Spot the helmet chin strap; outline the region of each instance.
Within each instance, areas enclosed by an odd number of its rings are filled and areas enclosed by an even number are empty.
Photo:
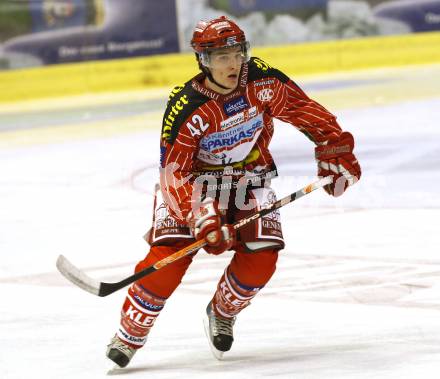
[[[219,83],[214,79],[212,74],[210,70],[207,67],[203,66],[202,67],[202,72],[206,74],[207,78],[213,83],[215,84],[219,87],[226,90],[231,90],[231,88],[226,87]]]

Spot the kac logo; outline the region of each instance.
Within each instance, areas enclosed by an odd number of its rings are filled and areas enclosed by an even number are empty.
[[[264,88],[266,89],[263,89],[257,93],[257,97],[260,101],[264,102],[265,101],[269,101],[273,98],[274,92],[273,90],[269,88]]]
[[[224,103],[224,108],[225,112],[228,116],[232,116],[232,115],[241,111],[249,107],[249,105],[246,100],[244,96],[241,96],[225,104]]]

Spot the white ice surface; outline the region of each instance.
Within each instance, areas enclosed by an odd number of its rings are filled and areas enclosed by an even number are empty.
[[[326,379],[397,378],[438,378],[440,369],[440,243],[438,238],[440,213],[440,160],[439,97],[428,99],[337,111],[340,123],[357,137],[356,152],[363,169],[363,179],[341,198],[333,199],[320,190],[282,209],[283,228],[288,245],[279,258],[278,269],[270,283],[237,319],[234,347],[221,363],[212,358],[203,330],[202,319],[204,309],[231,254],[215,257],[199,253],[176,293],[169,299],[150,336],[146,347],[137,354],[128,368],[115,373],[133,378],[255,378],[264,377]],[[0,289],[0,379],[42,378],[91,379],[104,377],[111,365],[104,356],[106,344],[115,332],[125,290],[103,299],[71,286],[55,269],[56,257],[62,253],[93,277],[115,282],[131,273],[135,262],[143,258],[147,248],[141,237],[149,226],[151,215],[152,190],[156,179],[156,167],[159,156],[157,131],[0,150]],[[312,181],[315,171],[312,144],[290,126],[279,124],[276,130],[272,148],[282,176],[274,184],[281,197]]]

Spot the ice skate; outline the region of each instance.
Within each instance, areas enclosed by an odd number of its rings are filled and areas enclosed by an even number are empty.
[[[232,345],[233,341],[233,326],[235,322],[235,318],[227,319],[216,316],[212,308],[212,303],[210,302],[207,307],[206,312],[207,316],[204,320],[205,331],[207,336],[210,347],[213,354],[218,360],[222,360],[224,352],[229,351]]]
[[[136,352],[136,349],[129,346],[123,342],[115,335],[112,339],[109,345],[107,345],[107,349],[106,356],[115,363],[121,368],[126,367]]]

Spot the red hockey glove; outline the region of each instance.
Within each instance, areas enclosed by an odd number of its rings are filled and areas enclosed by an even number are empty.
[[[326,145],[322,145],[315,148],[315,155],[318,166],[318,176],[328,176],[333,175],[333,183],[325,186],[324,188],[328,194],[335,196],[339,196],[343,194],[346,189],[357,182],[361,176],[361,169],[355,156],[353,155],[354,141],[352,134],[348,132],[343,132],[340,136],[338,140]]]
[[[232,225],[227,224],[223,225],[221,223],[221,219],[217,204],[212,198],[206,198],[201,204],[199,209],[190,212],[187,219],[192,232],[196,239],[206,239],[207,244],[204,248],[208,253],[218,255],[231,248],[235,241],[235,230]]]

